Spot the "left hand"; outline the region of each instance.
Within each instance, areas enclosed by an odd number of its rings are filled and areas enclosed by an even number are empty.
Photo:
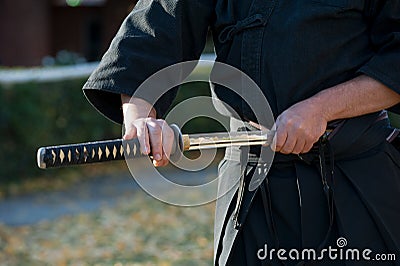
[[[160,119],[156,119],[156,113],[151,104],[142,99],[128,96],[129,95],[121,95],[122,107],[123,108],[125,132],[123,139],[128,140],[134,138],[138,138],[140,145],[141,154],[147,155],[151,152],[153,156],[153,163],[156,167],[168,165],[170,155],[174,141],[174,132],[164,120]]]
[[[284,154],[296,154],[305,153],[311,150],[312,147],[325,132],[327,127],[328,120],[324,117],[323,108],[311,99],[307,99],[292,106],[285,111],[280,115],[278,117],[273,128],[276,132],[273,140],[272,147],[276,152],[280,152]]]

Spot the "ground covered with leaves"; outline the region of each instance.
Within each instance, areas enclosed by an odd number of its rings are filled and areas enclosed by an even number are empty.
[[[62,217],[55,220],[42,222],[34,225],[14,227],[0,225],[0,265],[119,265],[159,265],[163,266],[172,265],[211,265],[213,253],[213,227],[214,205],[210,204],[198,207],[187,208],[171,206],[158,201],[139,190],[132,195],[120,200],[114,206],[105,206],[98,211]]]

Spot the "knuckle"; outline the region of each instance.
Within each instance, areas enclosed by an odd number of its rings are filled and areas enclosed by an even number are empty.
[[[168,138],[172,138],[174,135],[174,133],[172,129],[171,128],[167,128],[164,132],[165,137]]]
[[[284,121],[285,125],[288,126],[292,126],[294,124],[294,120],[291,118],[286,118]]]
[[[151,118],[146,118],[146,122],[147,126],[155,127],[155,126],[159,124]]]
[[[166,121],[162,120],[161,119],[158,123],[161,128],[164,132],[173,133],[173,131],[171,127],[170,127]]]
[[[161,119],[156,119],[155,121],[159,124],[163,126],[168,125],[165,120]]]
[[[308,136],[310,135],[310,132],[309,132],[307,127],[305,125],[301,124],[300,124],[296,126],[298,127],[297,128],[298,132],[299,132],[303,135]]]
[[[298,121],[292,117],[288,118],[286,121],[286,125],[290,127],[299,128],[302,126],[300,122],[299,124]]]
[[[305,138],[307,142],[312,142],[317,140],[318,139],[313,132],[307,131],[305,134]]]
[[[149,123],[148,126],[148,128],[152,135],[159,136],[161,135],[162,131],[161,127],[157,124]]]

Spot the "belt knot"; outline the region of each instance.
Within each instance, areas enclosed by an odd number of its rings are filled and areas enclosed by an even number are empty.
[[[251,16],[250,16],[242,20],[237,21],[237,23],[226,27],[221,31],[218,37],[219,41],[222,43],[232,40],[233,36],[246,29],[257,27],[265,25],[266,21],[263,17],[263,15],[261,14],[256,14]]]

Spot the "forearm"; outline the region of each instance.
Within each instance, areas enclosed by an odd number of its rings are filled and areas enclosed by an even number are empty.
[[[325,118],[328,121],[358,116],[388,108],[400,102],[400,95],[379,82],[367,76],[363,75],[356,78],[328,89],[324,90],[307,100],[312,104],[319,106],[321,113]]]
[[[275,124],[276,132],[274,140],[275,145],[274,150],[287,154],[292,153],[298,154],[308,152],[316,141],[324,134],[328,122],[334,120],[354,117],[382,110],[390,107],[400,102],[400,95],[385,86],[379,82],[367,76],[361,76],[333,87],[324,90],[311,97],[292,106],[283,112],[277,119]]]

